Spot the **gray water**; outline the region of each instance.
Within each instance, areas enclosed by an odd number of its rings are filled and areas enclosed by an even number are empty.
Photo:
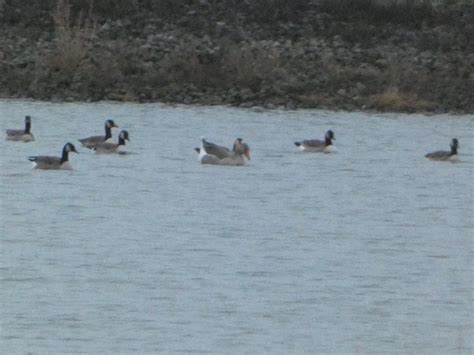
[[[473,304],[473,217],[474,117],[352,113],[317,111],[257,111],[215,107],[173,107],[155,104],[58,104],[22,101],[0,101],[1,129],[22,127],[25,114],[31,114],[36,142],[25,144],[0,140],[0,222],[0,353],[282,353],[472,353],[474,345]],[[251,145],[252,159],[246,167],[201,166],[194,151],[202,135],[211,141],[229,146],[238,135]],[[103,132],[104,121],[111,117],[131,137],[127,155],[100,156],[80,147],[76,139]],[[27,155],[59,155],[66,141],[75,143],[81,154],[71,154],[72,172],[32,170]],[[334,155],[299,153],[292,142],[304,138],[322,138],[326,129],[334,129],[338,151]],[[452,137],[460,141],[460,163],[429,162],[423,155],[436,149],[447,150]]]

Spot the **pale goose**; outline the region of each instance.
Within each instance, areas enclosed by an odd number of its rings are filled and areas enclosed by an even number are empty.
[[[335,150],[332,140],[335,140],[334,134],[332,130],[328,130],[325,135],[325,140],[320,140],[316,139],[300,141],[293,143],[303,151],[308,152],[318,152],[329,153]]]
[[[30,142],[35,140],[33,135],[31,132],[31,117],[26,115],[25,120],[25,129],[7,129],[6,132],[6,139],[11,141],[15,141]]]
[[[227,157],[232,151],[226,147],[222,146],[209,142],[204,138],[202,138],[201,141],[201,145],[204,149],[205,153],[202,154],[210,154],[215,156],[221,159]],[[201,152],[204,152],[199,148],[195,148],[195,149],[201,156]]]
[[[93,136],[81,139],[79,139],[79,141],[82,145],[83,146],[90,149],[93,149],[97,144],[105,142],[110,142],[112,135],[111,129],[114,127],[118,128],[118,127],[113,120],[107,120],[105,123],[105,136]]]
[[[437,151],[430,153],[426,154],[425,157],[431,159],[429,160],[444,161],[456,161],[457,159],[457,150],[459,146],[458,140],[454,137],[450,145],[451,149],[450,151]]]
[[[202,155],[199,161],[203,164],[219,165],[234,166],[241,166],[245,165],[245,158],[250,159],[250,151],[249,147],[246,143],[238,142],[236,140],[236,144],[234,144],[234,150],[229,152],[226,157],[220,158],[217,156],[212,154],[208,154],[205,148],[205,144],[206,143],[202,142],[200,150],[200,156]]]
[[[69,152],[73,152],[78,153],[75,148],[75,146],[71,143],[66,143],[63,148],[61,157],[49,156],[31,156],[27,158],[33,163],[35,169],[54,170],[73,170],[69,163],[68,156]]]
[[[226,147],[222,146],[209,142],[205,138],[201,138],[201,145],[204,149],[203,151],[199,148],[195,148],[195,151],[199,153],[199,159],[201,159],[203,155],[208,154],[213,155],[221,159],[232,155],[235,150],[237,144],[241,144],[244,140],[241,138],[237,138],[234,142],[232,150]]]
[[[120,132],[118,139],[118,143],[115,143],[105,142],[97,144],[93,149],[95,150],[97,154],[107,154],[120,153],[119,149],[123,146],[125,146],[126,142],[124,141],[130,141],[128,131],[124,130]]]

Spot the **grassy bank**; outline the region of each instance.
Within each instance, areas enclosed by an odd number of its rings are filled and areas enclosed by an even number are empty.
[[[245,107],[257,105],[268,107],[355,109],[413,112],[424,111],[474,112],[474,10],[469,1],[436,8],[426,5],[381,6],[367,0],[310,1],[270,0],[247,2],[232,0],[195,1],[189,0],[106,0],[94,2],[54,0],[22,2],[7,0],[3,7],[0,40],[0,95],[4,97],[26,97],[47,100],[82,100],[159,101],[195,104],[228,104]]]

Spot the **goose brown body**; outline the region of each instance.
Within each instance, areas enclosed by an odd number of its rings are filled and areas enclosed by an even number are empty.
[[[105,123],[105,135],[103,136],[91,136],[86,138],[80,139],[79,138],[79,142],[83,145],[82,146],[87,148],[92,149],[98,144],[111,141],[112,136],[112,132],[111,129],[115,127],[117,128],[118,127],[113,120],[107,120]]]
[[[10,141],[32,142],[32,141],[36,140],[31,132],[31,116],[26,116],[25,119],[25,128],[23,129],[7,129],[6,132],[6,139]]]
[[[66,143],[63,148],[61,157],[51,156],[31,156],[27,158],[34,164],[34,169],[53,170],[73,170],[69,162],[69,153],[73,152],[77,153],[75,146],[71,143]]]
[[[457,160],[457,152],[459,145],[459,141],[455,138],[453,138],[450,145],[451,150],[449,151],[437,151],[430,153],[426,154],[425,157],[431,160],[442,161],[453,161]]]
[[[325,135],[325,140],[314,139],[299,141],[293,143],[303,151],[308,152],[318,152],[329,153],[334,151],[334,146],[332,140],[336,140],[334,134],[332,130],[328,130]]]

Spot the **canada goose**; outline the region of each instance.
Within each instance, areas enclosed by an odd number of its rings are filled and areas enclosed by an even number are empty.
[[[119,135],[118,139],[118,143],[114,143],[106,142],[99,143],[93,147],[97,154],[106,154],[119,153],[119,149],[121,146],[125,146],[126,140],[130,142],[128,131],[122,130]]]
[[[234,166],[241,166],[245,165],[245,158],[250,159],[250,149],[248,145],[237,140],[235,145],[234,143],[234,150],[229,152],[226,157],[220,158],[215,155],[207,153],[206,148],[205,140],[203,139],[200,150],[200,156],[202,155],[199,161],[203,164],[221,165]]]
[[[332,130],[328,130],[325,135],[325,140],[320,140],[316,139],[300,141],[293,143],[303,151],[308,152],[320,152],[329,153],[335,150],[332,140],[335,140],[334,134]]]
[[[25,117],[25,129],[7,129],[6,132],[6,139],[11,141],[15,141],[30,142],[35,140],[33,135],[30,130],[31,130],[31,118],[29,115]]]
[[[79,141],[82,145],[83,146],[90,149],[93,149],[95,145],[105,142],[109,142],[112,137],[111,129],[114,127],[118,128],[118,127],[113,120],[108,120],[106,121],[105,122],[105,136],[91,136],[86,138],[80,139],[79,140]]]
[[[446,161],[453,161],[457,160],[457,150],[459,146],[458,140],[455,138],[453,138],[451,144],[450,143],[451,151],[437,151],[430,153],[426,154],[425,157],[431,159],[429,160]]]
[[[47,156],[31,156],[27,158],[33,163],[35,169],[56,170],[72,170],[68,160],[68,156],[69,152],[73,152],[78,153],[75,148],[75,146],[71,143],[66,143],[63,148],[61,157]]]

